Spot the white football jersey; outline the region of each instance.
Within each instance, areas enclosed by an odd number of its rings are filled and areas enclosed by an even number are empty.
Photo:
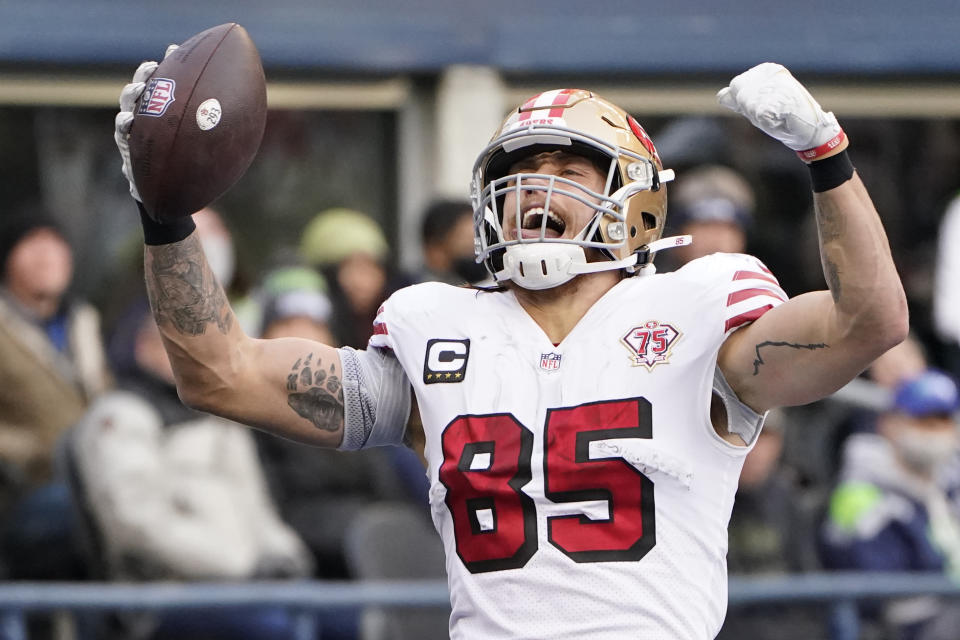
[[[671,273],[624,279],[597,301],[560,345],[554,345],[508,291],[488,292],[428,282],[398,291],[382,306],[370,346],[393,349],[414,387],[425,431],[432,517],[444,543],[452,604],[451,639],[713,639],[722,624],[727,604],[726,531],[746,447],[733,446],[714,433],[709,414],[719,347],[729,333],[787,299],[774,277],[755,257],[737,254],[713,254]],[[734,418],[762,419],[742,405]]]

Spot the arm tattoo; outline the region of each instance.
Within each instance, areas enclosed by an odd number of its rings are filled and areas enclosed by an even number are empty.
[[[298,358],[287,377],[286,387],[289,393],[288,404],[297,414],[311,422],[317,428],[326,431],[334,432],[342,427],[344,416],[344,397],[339,377],[335,375],[335,365],[331,364],[329,369],[325,369],[318,358],[316,362],[312,363],[313,354],[309,353],[305,358]]]
[[[754,361],[754,376],[758,375],[760,366],[765,363],[760,354],[760,349],[764,347],[786,347],[794,349],[800,349],[813,350],[829,348],[829,345],[823,343],[801,344],[782,341],[764,341],[755,346],[756,357]]]
[[[846,232],[846,219],[842,211],[828,203],[815,201],[815,211],[821,248],[821,257],[825,278],[834,302],[838,302],[842,294],[841,281],[841,270],[831,256],[828,245],[842,238]]]
[[[214,323],[222,334],[226,334],[232,326],[233,318],[226,296],[206,262],[199,240],[195,234],[180,242],[148,247],[149,262],[147,288],[157,326],[162,326],[162,322],[168,320],[179,333],[191,336],[204,335],[208,324]]]

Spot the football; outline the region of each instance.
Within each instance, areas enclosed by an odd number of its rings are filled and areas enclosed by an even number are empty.
[[[254,159],[263,136],[267,109],[265,77],[257,48],[245,29],[237,23],[227,23],[208,29],[189,38],[163,60],[147,82],[145,90],[136,103],[129,143],[134,180],[147,213],[158,222],[166,222],[192,214],[214,201],[239,180]]]

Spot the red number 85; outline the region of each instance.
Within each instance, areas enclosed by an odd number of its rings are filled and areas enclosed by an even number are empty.
[[[607,519],[591,520],[581,513],[548,517],[548,541],[576,562],[639,561],[655,544],[654,483],[622,458],[589,458],[589,446],[592,441],[623,438],[652,438],[652,414],[650,402],[642,398],[606,401],[548,410],[545,418],[543,471],[545,496],[554,503],[605,501],[609,507]],[[507,413],[456,417],[441,434],[444,459],[438,477],[447,490],[446,503],[452,515],[458,555],[470,572],[477,573],[523,567],[537,550],[537,522],[535,502],[521,490],[530,480],[533,433],[521,425],[513,415]]]

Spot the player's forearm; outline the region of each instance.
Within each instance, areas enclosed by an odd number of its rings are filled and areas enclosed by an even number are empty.
[[[177,381],[178,391],[186,403],[193,405],[204,404],[205,409],[216,411],[207,404],[219,396],[218,392],[231,388],[230,378],[239,368],[236,360],[241,352],[238,347],[244,336],[238,326],[225,294],[208,265],[197,235],[193,233],[181,241],[145,247],[145,273],[147,289],[154,317],[161,332]]]
[[[908,329],[906,298],[890,252],[888,240],[868,193],[858,175],[854,174],[852,178],[833,188],[814,194],[814,202],[824,275],[833,299],[836,312],[844,330],[887,345],[884,350],[902,341]]]

